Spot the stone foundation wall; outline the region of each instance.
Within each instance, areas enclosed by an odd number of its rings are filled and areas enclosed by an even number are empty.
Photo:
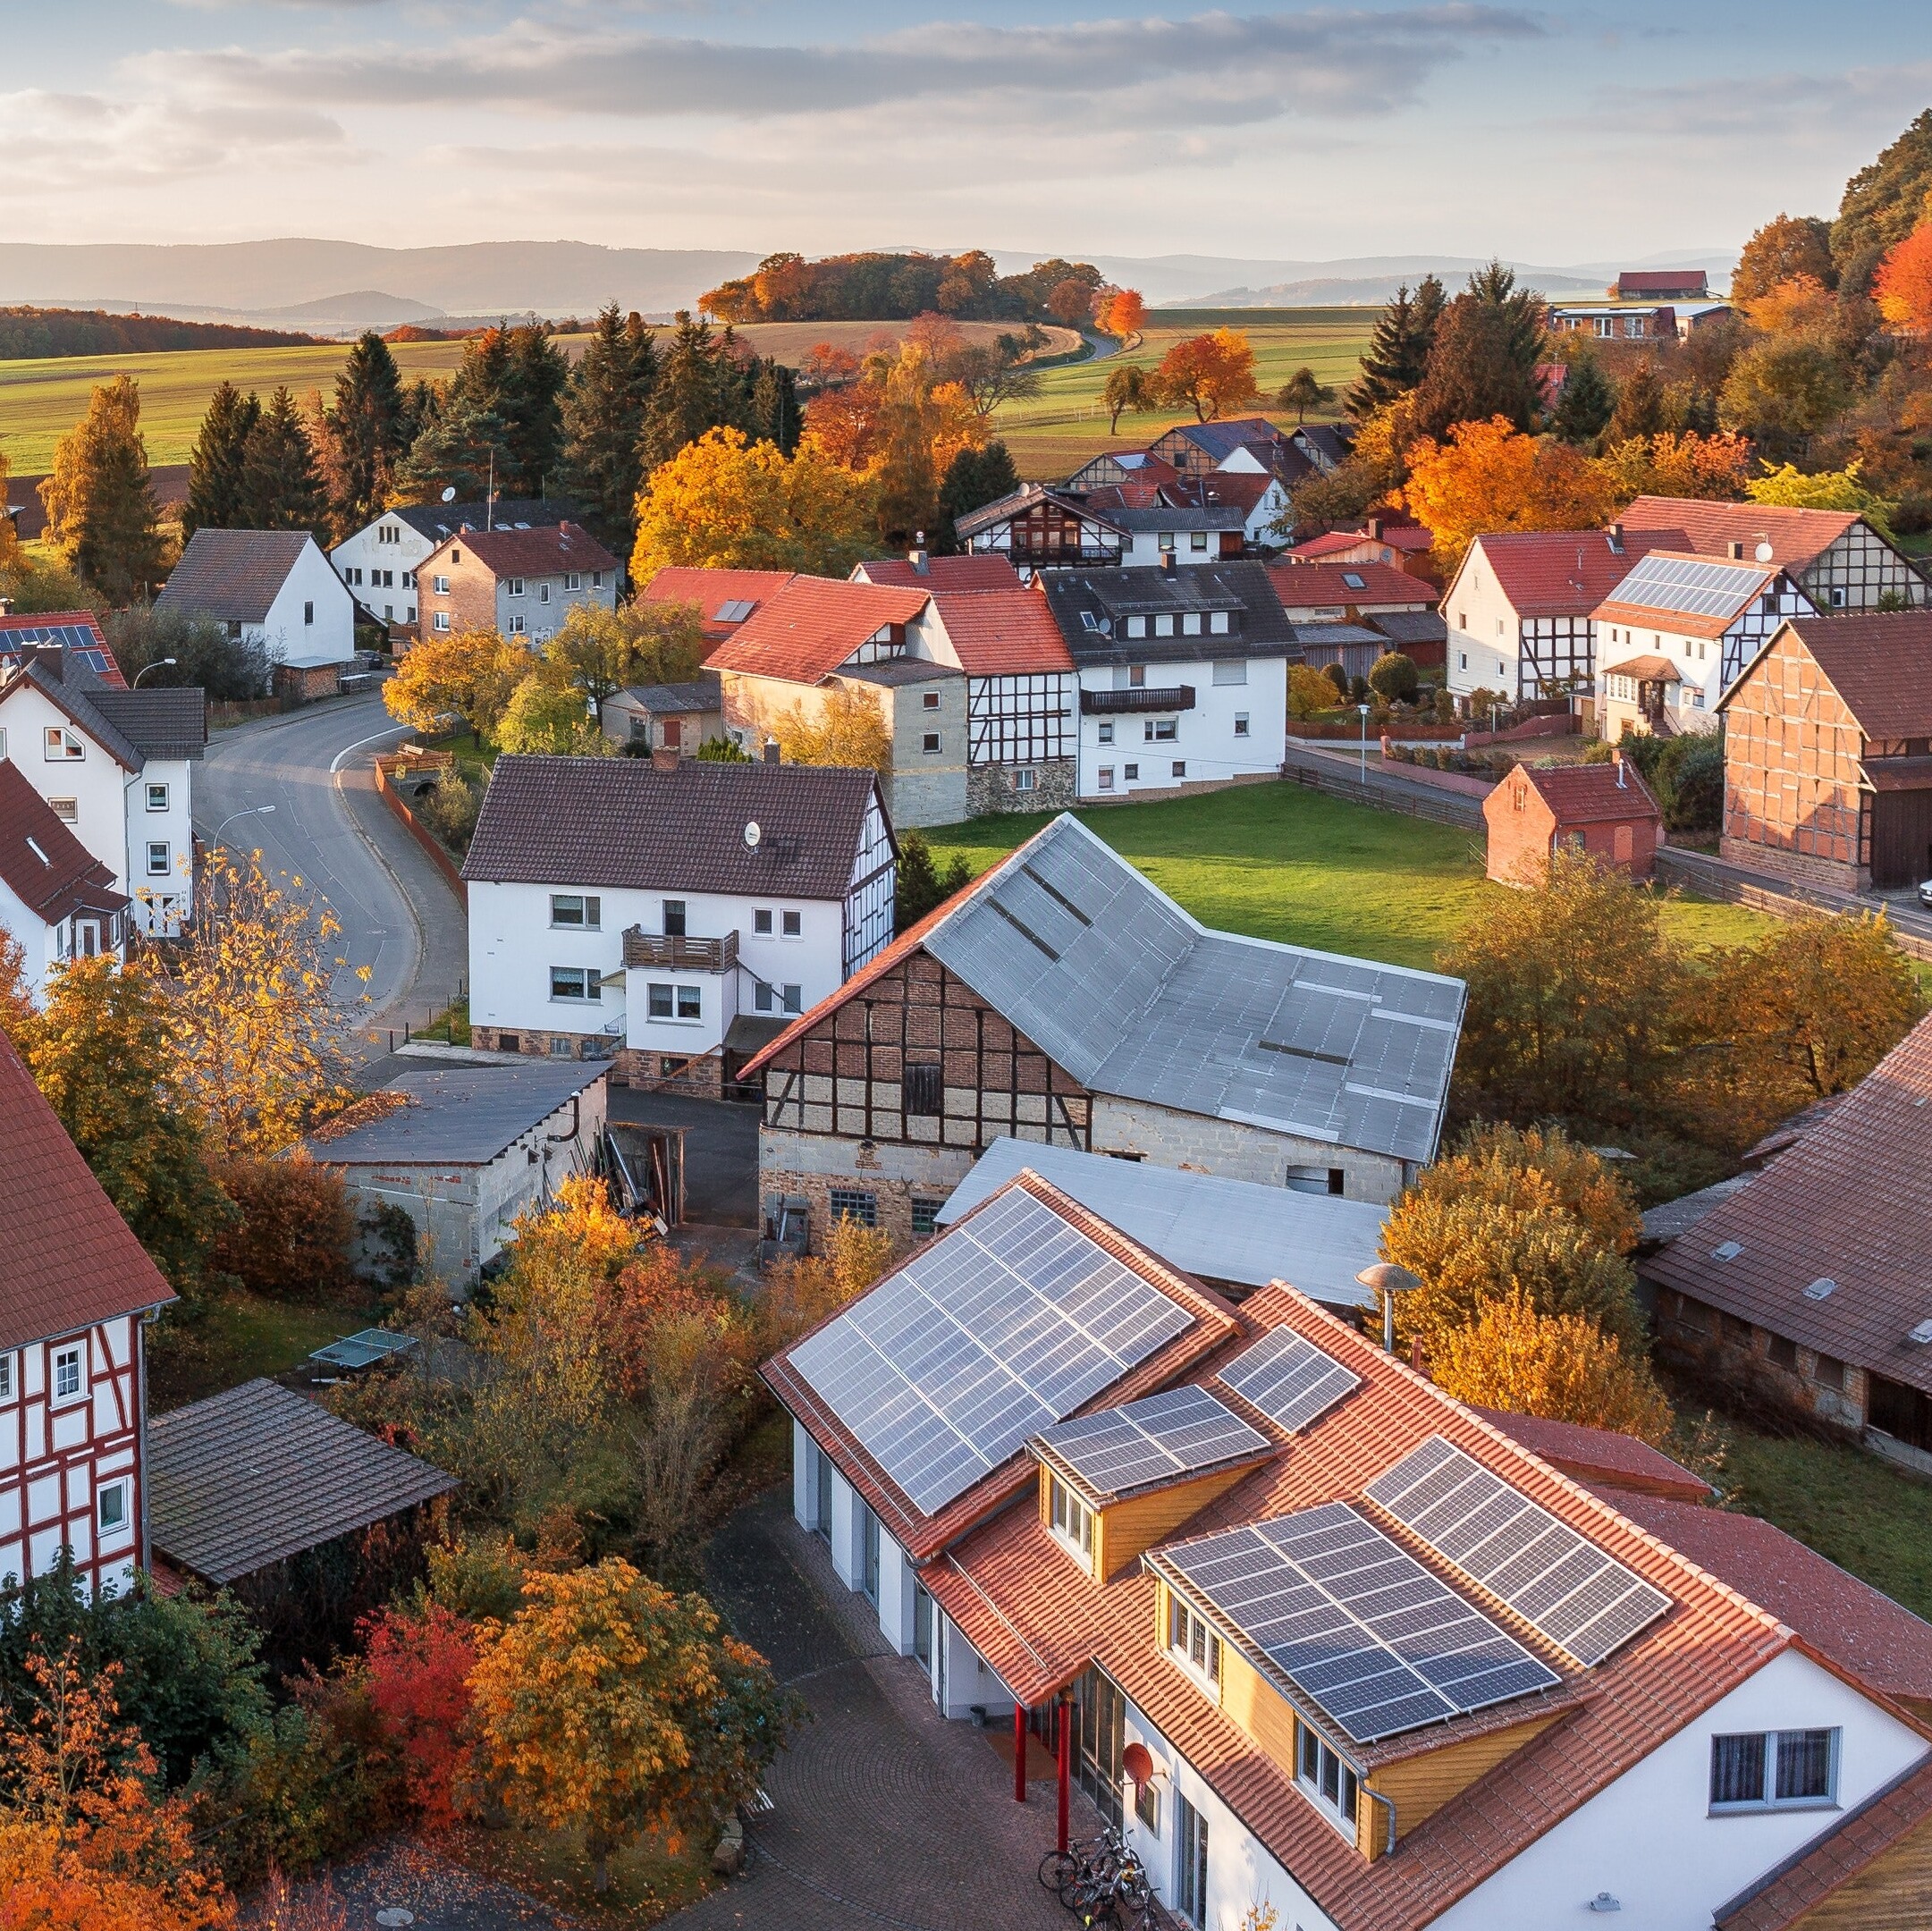
[[[721,1052],[683,1058],[627,1047],[615,1055],[613,1081],[638,1091],[677,1094],[715,1100],[722,1099],[723,1061]]]
[[[579,1058],[595,1058],[610,1057],[613,1042],[610,1034],[565,1033],[548,1029],[532,1030],[477,1025],[472,1028],[471,1046],[482,1050],[519,1052],[528,1056]]]
[[[811,1248],[819,1252],[834,1220],[829,1194],[834,1186],[862,1191],[873,1195],[876,1224],[904,1246],[926,1236],[913,1230],[914,1200],[942,1203],[974,1165],[976,1156],[971,1150],[865,1143],[842,1136],[799,1134],[762,1126],[760,1134],[759,1189],[761,1215],[771,1216],[782,1197],[791,1196],[807,1201]]]
[[[1726,862],[1788,881],[1849,894],[1863,893],[1870,889],[1869,868],[1725,834],[1719,840],[1719,856]]]
[[[1072,759],[1045,760],[1025,766],[999,763],[971,767],[966,774],[967,815],[975,817],[1017,812],[1054,812],[1072,808],[1076,801],[1076,763]],[[1015,774],[1023,768],[1035,772],[1034,788],[1025,793],[1014,787]]]

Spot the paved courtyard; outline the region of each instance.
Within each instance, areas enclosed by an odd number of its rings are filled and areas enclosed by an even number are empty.
[[[715,1539],[708,1563],[711,1591],[742,1638],[756,1645],[809,1704],[813,1717],[766,1780],[774,1808],[749,1825],[747,1873],[669,1921],[676,1931],[859,1931],[882,1925],[906,1931],[1067,1931],[1074,1921],[1036,1881],[1038,1860],[1055,1841],[1054,1788],[1049,1780],[1032,1783],[1025,1808],[1013,1802],[1009,1768],[981,1732],[939,1716],[915,1665],[887,1651],[868,1605],[837,1581],[824,1545],[795,1524],[780,1490],[741,1510]],[[1072,1817],[1075,1838],[1094,1835],[1100,1820],[1076,1788]]]

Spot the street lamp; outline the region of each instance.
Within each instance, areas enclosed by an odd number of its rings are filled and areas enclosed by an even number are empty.
[[[1371,707],[1366,702],[1356,705],[1361,721],[1361,763],[1360,780],[1365,787],[1366,781],[1366,727]]]
[[[131,688],[138,688],[141,679],[154,669],[174,666],[178,661],[173,657],[166,657],[154,662],[141,668],[136,674]]]
[[[219,847],[222,833],[229,824],[245,817],[271,814],[275,812],[276,807],[273,803],[251,808],[230,814],[218,824],[210,842],[214,847]]]
[[[1396,1264],[1378,1261],[1359,1271],[1355,1277],[1357,1282],[1375,1292],[1381,1302],[1385,1352],[1394,1353],[1394,1318],[1396,1295],[1422,1286],[1422,1282],[1413,1271]]]

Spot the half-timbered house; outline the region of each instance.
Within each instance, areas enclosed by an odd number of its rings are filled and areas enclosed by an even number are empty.
[[[1009,1137],[1373,1202],[1391,1202],[1436,1150],[1464,1003],[1461,981],[1215,932],[1201,925],[1070,815],[1064,815],[894,943],[747,1066],[746,1078],[764,1078],[760,1190],[770,1218],[803,1205],[815,1237],[848,1214],[906,1238],[928,1231],[947,1196],[995,1139]]]
[[[1086,494],[1029,484],[1014,493],[981,507],[954,522],[955,535],[972,552],[1002,555],[1022,569],[1120,562],[1131,539],[1118,519],[1110,510],[1089,505]]]
[[[0,1589],[55,1570],[65,1550],[89,1591],[126,1590],[148,1560],[145,1523],[143,1323],[175,1295],[103,1191],[5,1036],[0,1035]]]

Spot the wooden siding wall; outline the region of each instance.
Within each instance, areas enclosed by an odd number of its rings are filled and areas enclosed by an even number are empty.
[[[765,1125],[776,1129],[980,1151],[1001,1135],[1091,1150],[1091,1096],[929,954],[917,950],[828,1014],[771,1064],[765,1074]],[[941,1112],[936,1116],[907,1113],[902,1073],[907,1064],[938,1064],[941,1069]]]
[[[1245,1466],[1160,1488],[1096,1511],[1095,1561],[1101,1582],[1108,1581],[1253,1471]]]
[[[1558,1720],[1553,1712],[1478,1737],[1383,1766],[1364,1780],[1370,1788],[1390,1800],[1396,1807],[1397,1842]],[[1364,1800],[1363,1828],[1386,1843],[1386,1811]]]
[[[1221,1665],[1221,1708],[1289,1778],[1295,1778],[1296,1759],[1296,1721],[1290,1707],[1236,1651],[1224,1642]]]

